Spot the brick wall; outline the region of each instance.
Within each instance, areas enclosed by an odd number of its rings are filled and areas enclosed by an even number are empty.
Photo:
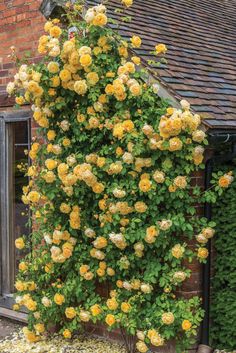
[[[12,100],[9,100],[5,91],[5,86],[11,79],[14,73],[14,66],[8,56],[10,53],[10,47],[15,45],[17,54],[21,57],[23,52],[30,51],[32,52],[32,60],[37,59],[37,41],[41,31],[42,33],[43,24],[45,20],[39,9],[42,0],[1,0],[0,3],[0,109],[12,105]]]

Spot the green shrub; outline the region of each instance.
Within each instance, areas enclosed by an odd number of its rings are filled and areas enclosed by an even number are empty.
[[[236,263],[236,258],[235,254],[236,242],[236,209],[235,204],[236,186],[236,182],[234,181],[229,192],[225,193],[223,198],[213,207],[213,216],[214,220],[218,220],[216,230],[216,235],[214,239],[214,244],[217,255],[214,262],[214,270],[215,272],[213,280],[212,301],[211,307],[212,325],[211,333],[212,343],[216,348],[231,350],[236,348]]]

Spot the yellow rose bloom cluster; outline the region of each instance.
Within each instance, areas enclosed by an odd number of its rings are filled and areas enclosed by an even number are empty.
[[[16,249],[25,251],[30,248],[31,254],[21,259],[15,286],[17,291],[15,309],[28,308],[30,327],[24,331],[26,338],[32,342],[39,341],[54,319],[61,324],[60,333],[66,339],[70,339],[80,323],[103,323],[109,330],[122,329],[129,335],[137,334],[136,348],[138,352],[146,352],[153,346],[161,348],[170,337],[175,337],[182,351],[187,350],[203,315],[198,297],[188,300],[174,294],[192,272],[186,267],[190,258],[195,258],[200,262],[205,262],[208,255],[206,244],[214,235],[215,231],[211,223],[197,215],[194,206],[209,193],[200,194],[193,178],[204,165],[204,147],[207,143],[206,134],[201,128],[200,116],[192,112],[190,105],[185,99],[180,102],[180,108],[172,108],[159,95],[159,83],[149,83],[141,64],[141,59],[136,52],[142,46],[142,39],[135,34],[128,40],[121,38],[109,27],[106,6],[102,3],[87,9],[79,5],[71,6],[67,5],[66,9],[75,26],[73,34],[56,19],[47,21],[44,28],[46,33],[39,38],[38,50],[40,54],[39,64],[20,64],[13,81],[7,84],[7,93],[14,95],[17,105],[31,104],[33,118],[39,127],[33,139],[28,155],[31,160],[30,166],[25,169],[30,182],[23,187],[22,200],[32,216],[32,233],[29,238],[23,234],[15,240]],[[216,195],[229,187],[233,180],[233,174],[224,172],[216,176],[210,193]],[[164,54],[168,48],[163,44],[158,44],[153,53]],[[120,0],[123,10],[132,5],[133,0]],[[183,241],[187,236],[189,244]],[[196,241],[195,250],[191,244]],[[24,172],[20,164],[19,172]]]

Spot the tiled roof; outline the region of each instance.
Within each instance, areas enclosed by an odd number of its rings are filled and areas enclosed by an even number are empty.
[[[132,16],[132,22],[120,25],[120,32],[124,37],[129,37],[135,34],[140,36],[143,41],[141,48],[136,50],[147,65],[149,60],[154,58],[150,53],[158,43],[166,43],[168,50],[166,57],[168,63],[155,69],[165,87],[178,99],[187,99],[191,104],[193,109],[204,117],[212,119],[215,127],[219,120],[219,127],[227,124],[226,120],[235,120],[228,125],[236,127],[236,20],[235,14],[236,8],[236,0],[134,0],[133,5],[125,11],[125,15]],[[108,9],[122,8],[120,0],[109,0]],[[119,13],[113,14],[113,18],[119,18]],[[89,0],[90,5],[97,1]]]

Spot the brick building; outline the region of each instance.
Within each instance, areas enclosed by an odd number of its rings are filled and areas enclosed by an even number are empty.
[[[179,99],[188,99],[194,111],[205,117],[203,129],[208,130],[211,139],[218,144],[224,142],[231,143],[236,127],[236,60],[236,22],[231,16],[236,7],[236,1],[205,0],[201,3],[190,0],[172,1],[161,0],[157,2],[153,0],[144,1],[136,0],[126,14],[133,16],[133,21],[122,25],[119,30],[124,37],[129,37],[136,33],[142,38],[144,45],[136,51],[142,60],[142,64],[147,67],[150,73],[150,80],[154,81],[158,80],[160,85],[159,94],[165,98],[170,99],[177,107]],[[1,219],[1,227],[0,231],[2,256],[0,256],[0,314],[10,316],[14,315],[11,310],[13,286],[18,259],[18,255],[13,246],[14,240],[23,231],[26,219],[24,207],[20,200],[20,188],[25,182],[23,175],[15,166],[26,161],[23,151],[28,148],[35,127],[30,119],[32,113],[26,105],[21,111],[13,109],[14,102],[8,97],[5,91],[6,84],[11,80],[14,73],[14,66],[9,57],[11,45],[15,47],[20,57],[25,53],[30,52],[30,60],[37,61],[38,57],[36,48],[38,38],[43,31],[43,24],[46,17],[51,17],[63,11],[64,0],[2,0],[0,6],[0,145]],[[205,309],[207,309],[209,283],[202,284],[202,267],[197,263],[192,263],[191,267],[192,273],[191,278],[183,285],[181,294],[188,297],[204,292]],[[164,63],[158,68],[152,67],[148,64],[152,58],[150,51],[159,41],[164,43],[168,46],[167,60],[168,64]],[[193,181],[204,188],[204,173],[198,173]],[[109,5],[111,9],[120,5],[117,0],[112,0]],[[205,269],[205,282],[209,275],[209,262]],[[201,215],[204,211],[204,206],[197,206]],[[206,336],[201,342],[208,344]],[[90,5],[97,1],[88,1]],[[18,314],[21,319],[25,315]]]

